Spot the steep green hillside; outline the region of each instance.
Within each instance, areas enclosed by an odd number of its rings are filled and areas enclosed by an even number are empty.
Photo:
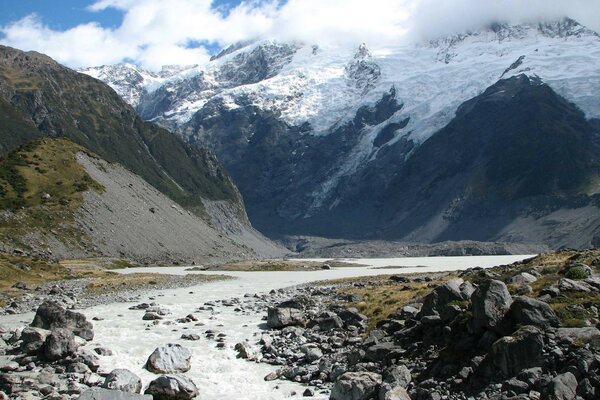
[[[38,232],[52,232],[65,243],[76,243],[86,237],[76,226],[73,213],[83,203],[83,192],[90,190],[101,192],[104,188],[90,177],[76,159],[77,152],[88,152],[84,148],[66,139],[46,139],[35,140],[0,158],[0,208],[6,211],[0,218],[0,242],[13,244],[14,246],[21,247],[20,239],[26,235]]]
[[[163,129],[141,120],[132,108],[125,104],[111,88],[99,81],[61,66],[46,56],[33,52],[27,53],[0,45],[0,150],[3,154],[39,136],[65,137],[97,154],[107,161],[120,163],[170,197],[185,206],[199,210],[203,209],[201,199],[240,201],[239,196],[231,181],[215,157],[203,150],[186,144],[174,135]]]

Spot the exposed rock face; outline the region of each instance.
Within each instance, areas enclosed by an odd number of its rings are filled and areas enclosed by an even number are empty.
[[[187,372],[191,367],[191,358],[192,354],[190,350],[178,344],[169,344],[162,347],[158,347],[149,357],[146,364],[146,368],[150,371],[156,373],[170,373]]]
[[[512,303],[512,298],[506,286],[502,281],[494,280],[490,280],[481,285],[473,294],[472,299],[473,316],[472,325],[474,331],[481,332],[486,329],[493,330],[497,327],[504,317],[509,308]]]
[[[66,310],[56,303],[50,301],[46,301],[38,308],[31,326],[48,330],[63,329],[69,329],[76,335],[88,341],[92,340],[94,336],[92,323],[88,321],[84,315],[80,313]]]
[[[133,393],[137,394],[141,392],[142,387],[142,383],[140,378],[132,372],[126,369],[115,369],[109,373],[106,377],[104,382],[102,386],[107,389],[118,390],[129,393]]]
[[[375,373],[365,372],[349,372],[340,376],[335,383],[331,393],[330,399],[335,400],[366,400],[372,398],[376,393],[382,381],[381,375]]]
[[[303,312],[295,308],[272,307],[268,309],[267,322],[268,326],[272,328],[282,328],[288,326],[293,326],[304,325],[305,321],[305,317]]]
[[[198,396],[198,390],[195,384],[187,377],[180,375],[164,375],[151,382],[145,392],[145,394],[152,395],[153,400],[188,400]]]

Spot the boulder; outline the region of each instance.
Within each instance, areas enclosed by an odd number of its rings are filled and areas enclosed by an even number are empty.
[[[405,365],[401,364],[395,366],[390,369],[385,377],[384,382],[392,385],[393,386],[399,386],[406,389],[412,380],[412,376],[410,371]]]
[[[496,330],[499,324],[510,307],[512,303],[512,298],[506,286],[502,281],[496,280],[490,280],[481,284],[473,294],[471,298],[472,302],[472,313],[473,311],[472,327],[473,331],[479,333],[487,329]]]
[[[49,334],[46,339],[43,346],[43,351],[45,358],[51,361],[59,360],[75,354],[79,346],[76,341],[73,332],[67,329],[56,329]]]
[[[560,328],[556,330],[556,335],[557,339],[561,340],[572,341],[579,341],[584,343],[588,343],[594,340],[600,339],[600,330],[594,327],[584,327],[580,328]]]
[[[76,400],[153,400],[152,396],[146,395],[135,394],[124,392],[117,390],[113,390],[102,388],[95,387],[87,390],[82,393]]]
[[[33,321],[30,327],[40,328],[48,330],[67,329],[71,331],[76,335],[88,341],[92,340],[94,336],[92,323],[88,321],[84,315],[80,313],[66,310],[57,303],[50,301],[46,301],[38,307]]]
[[[254,357],[254,352],[253,350],[248,343],[244,342],[240,342],[235,345],[234,349],[238,352],[237,358],[246,359],[253,359]]]
[[[517,326],[528,325],[536,326],[543,329],[551,327],[558,327],[560,323],[553,309],[545,302],[525,296],[520,296],[514,300],[502,324],[508,334]]]
[[[514,276],[510,279],[510,283],[517,284],[528,284],[533,283],[537,281],[537,278],[533,275],[529,273],[525,272],[523,272]]]
[[[152,395],[153,400],[188,400],[198,396],[198,390],[195,384],[189,378],[179,375],[163,375],[151,382],[145,392],[145,394]]]
[[[155,373],[168,373],[187,372],[191,367],[191,362],[190,362],[192,354],[190,350],[178,344],[167,344],[166,346],[158,347],[154,351],[149,357],[146,364],[146,369]]]
[[[113,369],[106,377],[102,387],[107,389],[118,390],[129,393],[140,393],[142,388],[142,382],[140,378],[132,372],[126,369]]]
[[[524,369],[542,366],[543,358],[544,341],[542,332],[537,328],[533,326],[525,326],[517,330],[513,335],[503,337],[494,343],[483,361],[479,366],[478,373],[484,376],[492,378],[510,378],[514,376]]]
[[[330,399],[333,400],[368,400],[375,396],[379,389],[379,387],[382,382],[382,378],[380,374],[369,372],[346,372],[337,378],[331,392]]]
[[[303,326],[305,323],[305,317],[303,312],[295,308],[290,308],[274,307],[268,309],[267,321],[267,325],[271,328],[279,329],[288,326]]]
[[[578,281],[570,279],[564,278],[559,281],[558,285],[560,292],[575,292],[588,293],[593,291],[597,291],[595,287],[583,281]]]
[[[338,329],[343,328],[344,324],[342,320],[339,316],[334,313],[330,312],[326,312],[319,316],[319,318],[311,322],[311,326],[316,325],[320,331],[329,331],[334,329]]]
[[[322,356],[323,358],[323,353],[319,347],[317,345],[313,344],[306,344],[300,347],[300,351],[304,354],[306,359],[310,362],[313,362],[320,359]]]
[[[288,300],[282,302],[277,304],[277,308],[291,308],[301,310],[311,307],[315,304],[315,301],[309,297],[304,295],[300,295]]]
[[[392,388],[387,388],[389,387],[382,386],[379,392],[379,400],[412,400],[405,388],[397,386]]]
[[[20,337],[21,341],[20,350],[30,355],[38,353],[42,348],[50,331],[39,328],[25,327],[22,332]]]
[[[420,313],[420,317],[424,317],[438,314],[441,307],[453,301],[461,301],[467,299],[461,289],[461,285],[465,282],[461,279],[453,279],[455,280],[450,280],[436,287],[430,294],[425,297],[423,305]]]
[[[380,362],[393,353],[403,352],[402,348],[390,342],[383,342],[370,346],[366,349],[365,356],[366,359],[373,362]]]
[[[571,400],[575,399],[577,390],[578,383],[576,378],[571,372],[567,372],[557,376],[553,379],[547,387],[545,393],[545,398],[548,400]]]
[[[338,312],[338,315],[341,319],[346,327],[354,326],[365,329],[368,319],[365,315],[361,314],[356,308],[349,308]]]

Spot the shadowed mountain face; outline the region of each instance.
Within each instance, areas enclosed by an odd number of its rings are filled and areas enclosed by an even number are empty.
[[[184,133],[200,143],[211,146],[220,155],[245,196],[250,217],[257,226],[273,235],[290,234],[306,234],[353,238],[388,238],[421,241],[522,239],[528,242],[527,233],[506,228],[520,218],[533,218],[548,225],[547,234],[556,227],[543,218],[559,210],[574,210],[594,204],[600,169],[597,122],[587,120],[581,111],[536,78],[521,75],[497,82],[480,95],[462,104],[449,124],[418,147],[408,139],[387,144],[386,132],[403,130],[408,121],[381,128],[373,142],[381,147],[376,156],[363,161],[355,174],[342,175],[333,193],[327,193],[327,208],[315,202],[315,188],[322,188],[353,156],[352,152],[369,132],[365,127],[381,124],[403,106],[397,102],[393,90],[373,107],[360,109],[352,121],[323,136],[310,134],[310,127],[290,127],[272,114],[251,106],[228,109],[216,103],[206,107],[191,120]],[[532,241],[547,242],[548,238],[537,232]],[[567,233],[575,229],[567,223],[560,223]],[[560,238],[553,238],[550,245],[561,245]]]
[[[46,56],[31,52],[27,53],[0,45],[0,107],[3,133],[0,137],[0,148],[3,154],[38,136],[66,137],[92,151],[108,161],[119,162],[176,201],[187,207],[202,210],[202,199],[215,200],[226,200],[241,204],[240,197],[231,181],[215,157],[196,146],[190,146],[167,131],[140,119],[134,110],[129,106],[108,86],[88,76],[80,74],[58,64]]]
[[[434,240],[458,238],[488,240],[497,236],[504,226],[519,216],[543,215],[560,208],[570,208],[591,201],[587,196],[597,192],[600,167],[600,148],[598,144],[598,128],[588,121],[579,109],[559,96],[550,88],[539,81],[525,76],[518,76],[497,83],[475,98],[463,104],[450,124],[432,137],[416,150],[381,197],[382,201],[386,205],[384,214],[393,220],[388,229],[389,234]]]

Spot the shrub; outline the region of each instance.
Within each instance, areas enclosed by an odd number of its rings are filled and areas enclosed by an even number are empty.
[[[571,279],[577,280],[581,280],[585,279],[589,277],[588,273],[584,268],[580,266],[576,266],[576,267],[571,268],[566,272],[565,277]]]

